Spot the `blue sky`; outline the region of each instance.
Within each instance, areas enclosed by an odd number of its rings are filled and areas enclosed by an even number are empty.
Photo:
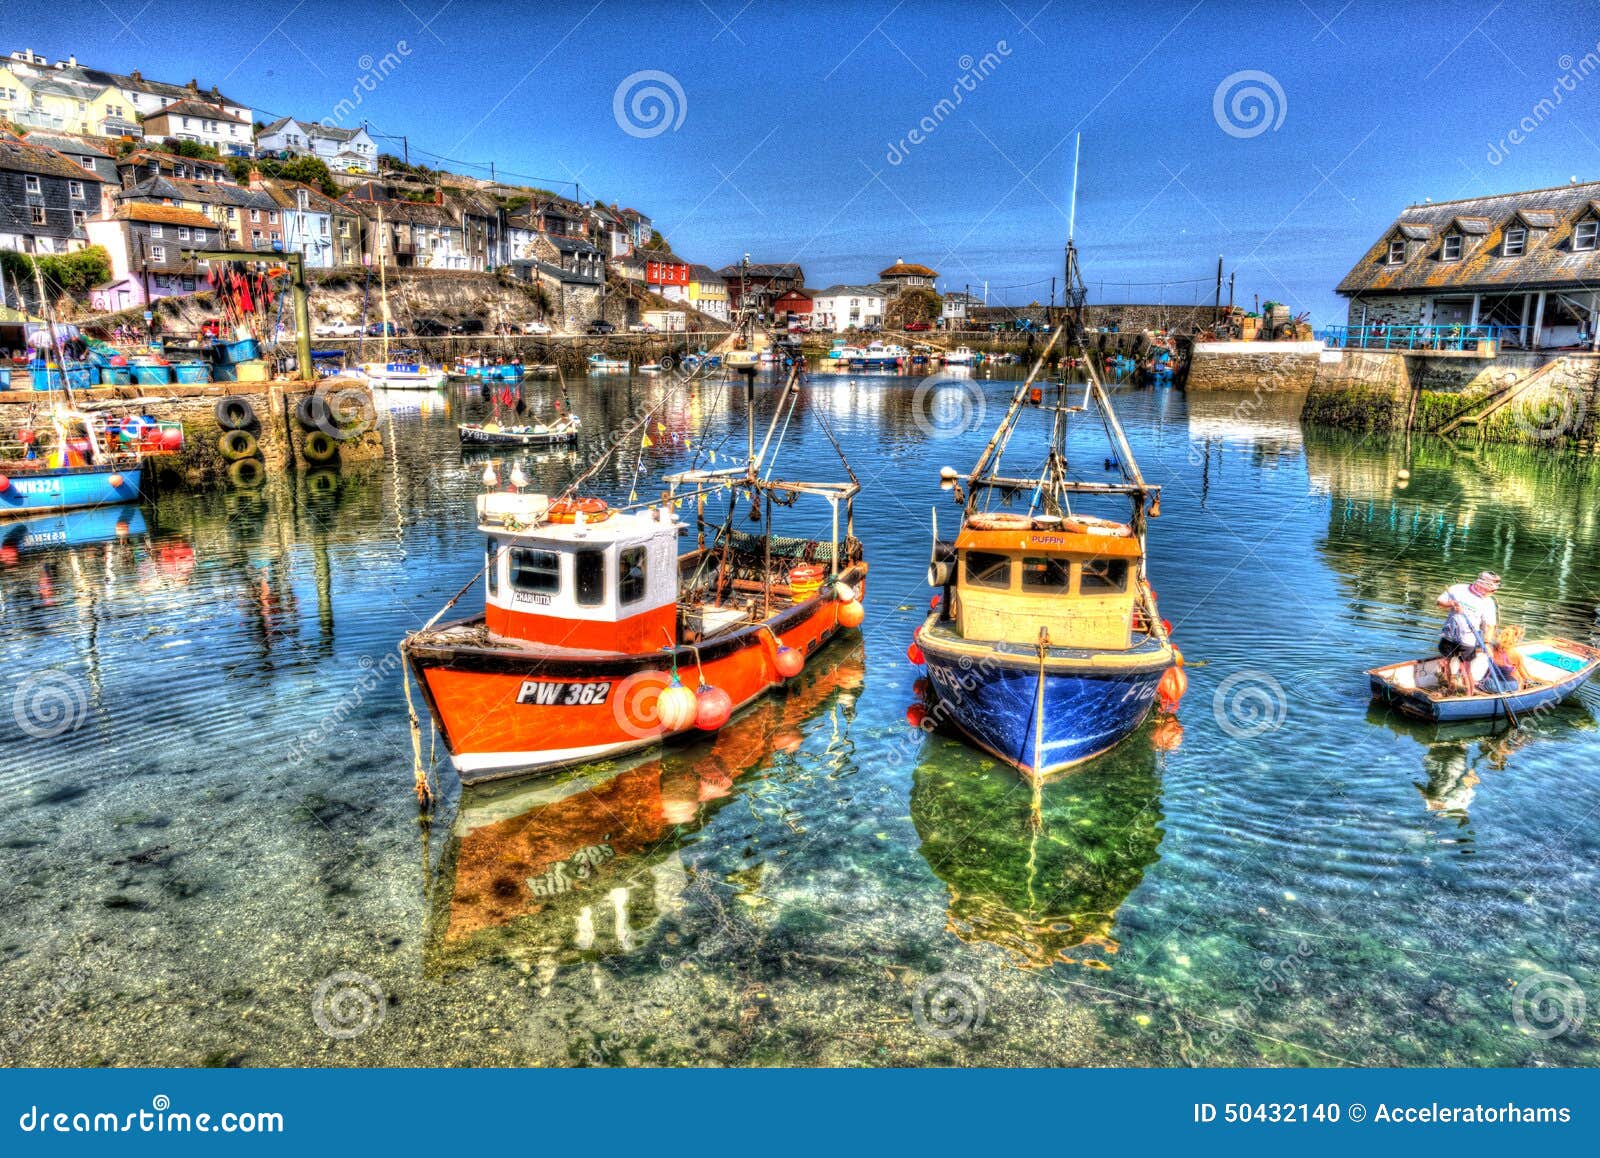
[[[996,0],[782,4],[730,0],[522,4],[459,0],[288,0],[203,6],[166,0],[8,0],[5,45],[182,82],[194,76],[269,115],[322,119],[359,91],[360,107],[342,119],[410,138],[413,159],[438,164],[432,153],[559,183],[649,212],[681,255],[716,266],[750,252],[755,260],[802,262],[812,286],[869,278],[898,257],[935,266],[945,289],[988,282],[992,301],[1047,300],[1066,236],[1074,133],[1084,134],[1077,231],[1094,300],[1208,301],[1218,254],[1238,276],[1239,300],[1281,299],[1319,322],[1343,320],[1333,285],[1404,204],[1600,178],[1600,71],[1577,79],[1586,52],[1600,56],[1600,12],[1593,5],[1466,0],[1446,7],[1338,0],[1118,4]],[[388,54],[399,64],[368,93],[359,83]],[[1537,109],[1558,88],[1562,103]]]

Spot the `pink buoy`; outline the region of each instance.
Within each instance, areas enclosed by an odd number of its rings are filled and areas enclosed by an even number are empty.
[[[723,726],[731,716],[733,707],[731,698],[727,692],[722,689],[707,685],[701,685],[696,693],[697,707],[695,722],[697,727],[703,730],[714,731]]]
[[[784,645],[779,647],[775,657],[775,665],[780,675],[787,679],[796,676],[803,670],[805,661],[803,656],[797,649]]]

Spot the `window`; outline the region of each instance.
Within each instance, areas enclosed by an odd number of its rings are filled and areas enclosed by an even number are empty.
[[[1461,259],[1463,248],[1463,237],[1458,234],[1449,234],[1443,240],[1441,258],[1445,261],[1456,261]]]
[[[1010,587],[1010,557],[1004,554],[975,551],[968,551],[965,556],[965,575],[967,585],[972,586],[1005,589]]]
[[[193,234],[194,241],[199,244],[207,243],[208,237],[207,231],[202,229],[196,229]],[[203,258],[199,264],[205,264]]]
[[[261,219],[259,210],[255,209],[250,209],[250,221],[253,223],[259,223]]]
[[[69,195],[71,199],[78,200],[84,199],[84,186],[82,182],[76,181],[69,181]]]
[[[1521,256],[1525,251],[1527,232],[1524,228],[1507,228],[1504,235],[1503,250],[1503,256]]]
[[[42,192],[41,181],[39,176],[35,174],[27,174],[25,177],[25,191],[28,193],[38,193]]]
[[[1396,238],[1389,243],[1387,259],[1388,264],[1394,265],[1403,264],[1406,257],[1406,244],[1404,240]]]
[[[582,550],[575,555],[575,575],[576,601],[581,606],[600,606],[605,600],[605,553],[598,550]]]
[[[237,219],[237,209],[231,206],[226,208],[226,216],[229,221],[233,221]]]
[[[1064,559],[1051,557],[1025,557],[1022,561],[1022,586],[1024,590],[1065,593],[1069,589],[1070,579],[1070,563]]]
[[[515,547],[511,552],[510,581],[517,590],[554,593],[560,590],[560,555],[555,552]]]
[[[164,263],[166,259],[165,247],[161,245],[152,245],[150,251],[150,257],[152,261],[159,263]]]
[[[191,240],[191,230],[187,227],[179,227],[177,232],[178,240]]]
[[[1578,223],[1573,233],[1573,249],[1578,250],[1594,250],[1600,246],[1600,220],[1592,218]]]
[[[618,594],[619,602],[624,605],[638,602],[646,596],[646,548],[641,546],[623,550],[619,557],[619,573]]]
[[[278,223],[279,218],[276,210],[268,211],[268,224],[274,224]]]
[[[45,208],[41,206],[31,206],[30,209],[32,225],[43,226],[47,224],[47,213]]]
[[[151,238],[163,238],[163,227],[158,224],[152,224],[149,231]]]
[[[75,228],[80,228],[86,226],[87,214],[85,210],[77,209],[71,210],[71,219]]]
[[[1127,590],[1128,562],[1124,559],[1099,559],[1086,561],[1080,567],[1079,594],[1096,594],[1119,593]]]
[[[486,540],[486,577],[487,593],[490,598],[497,598],[499,587],[499,563],[498,554],[499,550],[498,539],[489,536]]]

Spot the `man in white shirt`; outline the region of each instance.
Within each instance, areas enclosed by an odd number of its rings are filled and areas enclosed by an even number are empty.
[[[1437,598],[1437,605],[1449,613],[1438,649],[1449,667],[1455,669],[1455,660],[1460,662],[1459,674],[1467,695],[1475,694],[1471,665],[1478,655],[1480,639],[1484,649],[1492,645],[1498,624],[1498,609],[1494,594],[1502,583],[1499,575],[1491,571],[1483,571],[1471,584],[1455,584]]]

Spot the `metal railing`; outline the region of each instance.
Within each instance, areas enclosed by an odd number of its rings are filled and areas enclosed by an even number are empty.
[[[1480,342],[1492,342],[1496,348],[1522,345],[1523,328],[1519,326],[1486,324],[1416,325],[1378,325],[1364,326],[1329,325],[1319,333],[1328,348],[1394,350],[1422,350],[1467,351],[1478,350]]]

